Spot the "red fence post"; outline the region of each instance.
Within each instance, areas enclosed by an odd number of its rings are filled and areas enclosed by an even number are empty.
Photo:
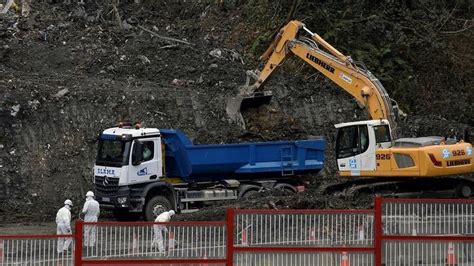
[[[227,263],[226,261],[226,266],[231,266],[233,265],[234,251],[234,209],[229,208],[227,211],[226,219],[227,225],[227,230],[226,253],[226,257]]]
[[[77,266],[82,266],[82,255],[83,229],[83,223],[81,220],[77,220],[75,223],[75,252],[74,265]]]
[[[374,208],[374,245],[375,253],[374,251],[375,266],[381,266],[382,264],[382,236],[383,232],[382,227],[382,206],[383,200],[381,197],[377,196],[375,197]]]

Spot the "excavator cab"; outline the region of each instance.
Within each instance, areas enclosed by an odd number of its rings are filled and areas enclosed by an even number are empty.
[[[391,130],[387,120],[370,120],[364,121],[338,124],[334,127],[338,129],[336,141],[336,156],[338,168],[341,174],[345,173],[351,176],[357,176],[361,175],[361,171],[372,171],[376,170],[376,152],[378,148],[390,148],[392,144],[392,138],[390,134]]]
[[[432,136],[426,137],[393,139],[389,122],[384,119],[379,120],[371,120],[337,124],[336,153],[337,164],[340,175],[348,177],[354,176],[377,177],[429,177],[460,174],[473,172],[473,161],[472,145],[463,141],[449,141],[441,137]]]

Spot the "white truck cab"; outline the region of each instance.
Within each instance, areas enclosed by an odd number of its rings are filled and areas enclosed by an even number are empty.
[[[148,182],[151,180],[157,180],[163,176],[161,139],[159,130],[155,128],[124,128],[120,127],[110,128],[104,131],[99,141],[98,152],[96,163],[94,167],[94,177],[104,177],[103,182],[116,182],[118,186]],[[142,154],[133,154],[135,145],[142,145]]]

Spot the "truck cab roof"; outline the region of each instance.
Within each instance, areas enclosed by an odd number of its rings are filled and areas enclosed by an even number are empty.
[[[137,128],[139,129],[129,127],[123,128],[117,127],[113,127],[115,128],[110,128],[103,131],[102,134],[107,135],[114,135],[118,136],[127,135],[131,135],[133,138],[151,135],[160,135],[160,130],[156,128]]]

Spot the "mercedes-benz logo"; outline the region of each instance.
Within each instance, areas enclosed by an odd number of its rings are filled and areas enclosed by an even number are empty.
[[[106,175],[104,178],[104,181],[102,182],[103,186],[107,186],[109,183],[108,177]]]

